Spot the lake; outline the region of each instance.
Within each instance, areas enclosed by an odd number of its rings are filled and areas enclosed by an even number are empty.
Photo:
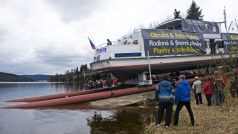
[[[59,106],[50,108],[38,109],[0,109],[0,134],[138,134],[143,133],[143,130],[146,124],[152,120],[154,120],[154,116],[156,112],[154,107],[148,107],[130,106],[119,108],[109,109],[95,108],[91,108],[85,103],[83,104],[79,104],[64,106]],[[80,91],[79,86],[75,85],[68,84],[62,83],[49,83],[45,82],[41,83],[34,82],[30,83],[10,83],[0,82],[0,106],[11,105],[17,103],[9,102],[3,102],[7,100],[37,96],[70,92]]]

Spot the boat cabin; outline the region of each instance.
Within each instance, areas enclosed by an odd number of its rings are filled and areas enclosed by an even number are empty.
[[[116,41],[109,45],[104,44],[98,47],[95,54],[94,58],[94,62],[102,60],[110,59],[123,58],[132,58],[145,57],[149,54],[151,56],[168,56],[177,55],[175,56],[184,55],[190,55],[205,54],[210,55],[230,52],[227,48],[231,45],[238,45],[237,43],[230,44],[227,40],[233,40],[237,41],[237,34],[229,34],[221,33],[221,22],[212,22],[200,20],[180,19],[173,19],[175,20],[167,21],[156,26],[152,29],[142,29],[131,34],[124,36]],[[227,36],[231,36],[234,38],[227,38]],[[176,52],[171,52],[174,50]],[[224,41],[226,42],[224,45]]]

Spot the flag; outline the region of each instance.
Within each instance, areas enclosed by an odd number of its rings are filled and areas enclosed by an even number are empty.
[[[91,41],[89,37],[88,37],[90,44],[92,48],[92,49],[96,49],[96,47],[92,41]]]

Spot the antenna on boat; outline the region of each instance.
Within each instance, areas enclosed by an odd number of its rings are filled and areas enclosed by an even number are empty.
[[[235,18],[236,29],[237,27],[237,33],[238,31],[238,25],[236,20]]]
[[[233,22],[232,20],[228,28],[228,33],[230,30],[231,26]]]
[[[226,11],[225,5],[224,7],[224,22],[226,31],[228,31],[227,26]]]
[[[149,75],[150,84],[152,84],[151,71],[150,60],[149,51],[147,49],[147,55],[148,61]]]

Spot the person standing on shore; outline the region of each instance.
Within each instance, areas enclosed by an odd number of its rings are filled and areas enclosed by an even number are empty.
[[[209,77],[205,79],[204,89],[204,93],[206,97],[208,107],[209,106],[211,106],[211,99],[213,90],[212,89],[212,79],[213,78]]]
[[[176,111],[175,110],[175,115],[174,126],[178,126],[179,114],[183,106],[185,105],[189,114],[191,122],[191,125],[194,126],[194,122],[195,124],[193,113],[191,108],[190,97],[190,91],[191,89],[189,83],[185,78],[185,75],[180,75],[179,77],[179,81],[178,85],[176,89],[175,96],[175,104],[177,104]]]
[[[174,89],[172,82],[167,79],[169,78],[168,74],[164,74],[162,77],[162,79],[158,84],[156,87],[155,98],[155,100],[159,102],[159,107],[157,116],[156,125],[159,126],[160,126],[163,116],[164,111],[166,108],[166,112],[165,125],[167,129],[169,127],[171,122],[172,114],[174,99],[173,91]]]
[[[202,104],[203,104],[202,101],[202,94],[201,83],[202,85],[201,79],[200,81],[197,75],[195,78],[195,80],[193,84],[192,89],[194,90],[196,103],[197,105]]]
[[[221,106],[223,104],[224,100],[224,96],[223,91],[225,86],[223,78],[221,75],[220,76],[218,71],[215,71],[214,74],[214,82],[213,84],[215,97],[216,103],[217,106]]]
[[[236,96],[238,99],[238,71],[237,73],[238,70],[234,72],[233,75],[233,80],[230,81],[230,89],[231,97],[235,98]]]

